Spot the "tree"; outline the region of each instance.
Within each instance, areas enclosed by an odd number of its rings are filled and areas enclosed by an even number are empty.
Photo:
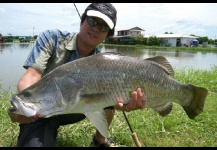
[[[170,32],[168,32],[163,33],[166,34],[173,34],[173,32],[168,33]]]
[[[33,35],[35,36],[32,38],[36,39],[37,37],[37,35]]]
[[[135,43],[138,44],[144,44],[145,45],[147,41],[146,37],[145,39],[144,37],[141,33],[140,35],[138,35],[133,39],[135,39]]]
[[[0,34],[0,43],[3,43],[4,41],[4,39],[1,33]]]
[[[207,36],[205,37],[200,37],[196,39],[200,42],[198,43],[201,44],[204,42],[208,42],[209,40]]]
[[[159,39],[155,36],[150,36],[147,41],[147,45],[152,46],[159,46],[160,44],[160,39]]]

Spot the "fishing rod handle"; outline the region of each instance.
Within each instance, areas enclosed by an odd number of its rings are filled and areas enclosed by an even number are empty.
[[[132,133],[132,137],[137,147],[141,147],[141,143],[140,143],[136,134],[137,133]]]

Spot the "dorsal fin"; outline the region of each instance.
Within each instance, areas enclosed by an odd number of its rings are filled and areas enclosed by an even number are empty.
[[[110,51],[112,52],[109,51],[107,52],[101,53],[102,55],[106,54],[113,55],[117,55],[124,56],[126,55],[120,52],[114,52]]]
[[[157,56],[153,57],[147,58],[144,60],[149,60],[155,62],[165,69],[166,71],[166,73],[167,71],[169,75],[173,76],[174,75],[174,71],[172,67],[165,57],[161,56]]]

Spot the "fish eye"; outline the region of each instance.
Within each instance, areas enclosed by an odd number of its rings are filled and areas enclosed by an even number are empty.
[[[25,97],[30,97],[32,95],[30,91],[26,91],[24,94]]]

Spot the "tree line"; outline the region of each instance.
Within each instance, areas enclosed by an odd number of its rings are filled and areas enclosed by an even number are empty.
[[[159,46],[161,41],[160,40],[160,39],[155,36],[154,35],[149,37],[150,38],[146,38],[141,34],[135,37],[130,37],[118,38],[108,37],[105,41],[105,43],[112,44],[131,44],[129,45],[138,44],[152,46]],[[8,36],[3,36],[0,32],[0,43],[7,42],[12,42],[20,39],[21,36],[12,36],[12,34],[8,34]],[[208,37],[206,36],[204,37],[200,37],[196,38],[199,42],[199,44],[202,44],[204,42],[208,42],[210,44],[217,44],[217,39],[213,40],[214,39],[208,39]],[[27,39],[34,40],[37,38],[37,35],[33,36],[25,36]],[[168,32],[163,33],[166,34],[173,34],[172,32],[168,33]],[[191,34],[191,36],[196,36],[192,34]]]
[[[23,39],[27,39],[28,41],[33,40],[35,40],[37,37],[37,35],[33,36],[35,37],[29,36],[12,36],[12,34],[8,34],[7,36],[3,36],[0,32],[0,43],[11,42],[17,41],[21,41]]]

